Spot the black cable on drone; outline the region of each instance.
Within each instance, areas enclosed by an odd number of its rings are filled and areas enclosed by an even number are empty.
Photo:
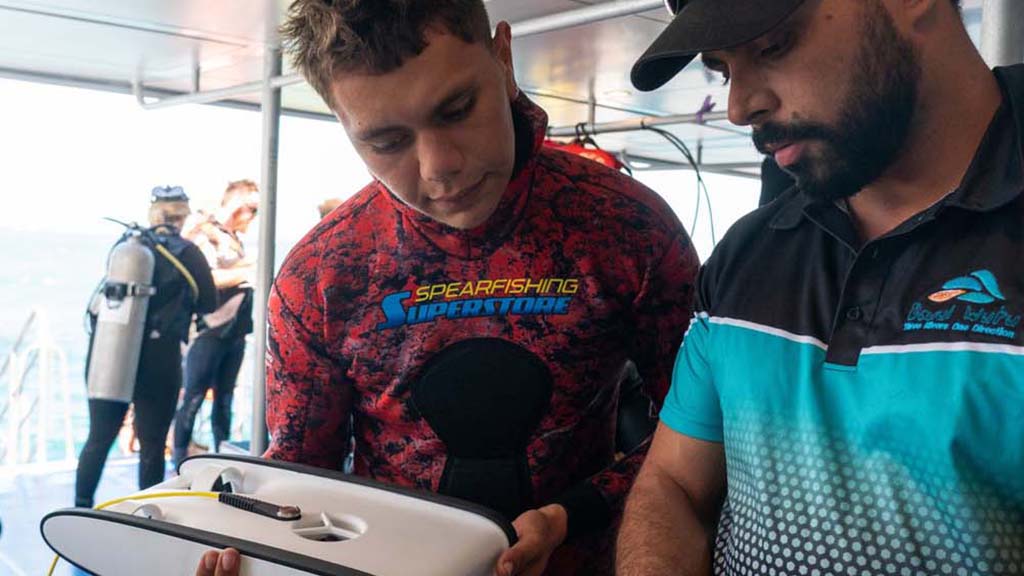
[[[691,226],[691,235],[696,227],[697,213],[699,211],[701,194],[703,194],[708,206],[710,231],[713,245],[717,243],[714,225],[713,213],[709,194],[700,170],[699,164],[686,144],[676,135],[666,130],[654,126],[642,125],[643,129],[651,131],[660,135],[670,142],[687,160],[695,171],[697,180],[697,207],[695,211],[693,226]]]

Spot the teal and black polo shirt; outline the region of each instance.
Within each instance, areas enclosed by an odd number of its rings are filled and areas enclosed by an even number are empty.
[[[847,213],[834,203],[813,203],[794,190],[736,223],[704,267],[699,284],[698,313],[685,336],[661,418],[667,426],[687,436],[723,444],[727,461],[728,494],[716,551],[717,571],[729,574],[914,574],[1024,574],[1024,183],[1024,65],[994,71],[1004,92],[1004,104],[992,123],[961,186],[938,203],[882,237],[862,245]]]

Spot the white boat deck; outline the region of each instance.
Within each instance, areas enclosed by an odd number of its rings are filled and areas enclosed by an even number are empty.
[[[45,575],[54,554],[41,538],[39,527],[40,521],[48,512],[73,505],[75,482],[75,462],[32,466],[23,466],[14,471],[0,468],[0,520],[4,524],[0,538],[0,574],[14,576],[30,576]],[[137,491],[137,459],[118,459],[109,459],[95,497],[97,502],[101,502]],[[55,576],[83,575],[87,574],[61,561],[54,572]],[[172,473],[169,461],[168,474]]]

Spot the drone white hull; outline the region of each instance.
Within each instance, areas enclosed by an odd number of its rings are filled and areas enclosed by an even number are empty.
[[[497,559],[515,538],[511,526],[495,513],[469,503],[422,492],[404,490],[329,471],[247,457],[227,456],[202,456],[183,461],[179,476],[137,495],[174,491],[218,491],[228,482],[233,491],[268,503],[300,507],[302,516],[294,520],[281,520],[236,508],[213,499],[187,496],[123,501],[104,510],[64,509],[45,516],[40,527],[46,543],[66,560],[86,571],[103,576],[178,576],[192,574],[205,551],[233,547],[242,553],[242,573],[246,576],[292,576],[313,574],[328,576],[490,576]]]

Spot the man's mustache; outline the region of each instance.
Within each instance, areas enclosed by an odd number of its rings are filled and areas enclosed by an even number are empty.
[[[808,123],[796,123],[787,125],[769,122],[754,130],[752,136],[753,144],[759,152],[766,155],[771,153],[773,148],[781,144],[804,140],[809,140],[813,139],[829,141],[834,141],[836,137],[835,133],[828,127],[820,124]]]

